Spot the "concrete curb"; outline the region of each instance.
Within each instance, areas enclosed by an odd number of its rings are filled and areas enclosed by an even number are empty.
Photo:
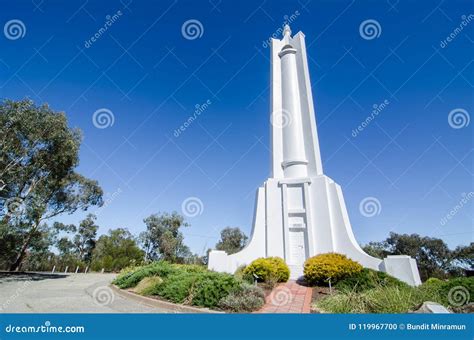
[[[175,313],[197,313],[220,314],[224,314],[224,312],[217,311],[211,310],[207,308],[199,308],[190,306],[182,305],[155,299],[148,297],[139,295],[129,291],[121,289],[110,283],[109,287],[117,294],[124,298],[136,301],[152,307],[155,307],[169,310]]]

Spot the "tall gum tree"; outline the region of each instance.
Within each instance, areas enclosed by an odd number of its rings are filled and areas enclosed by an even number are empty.
[[[65,213],[71,214],[78,210],[86,210],[91,206],[103,204],[103,193],[97,181],[85,177],[74,171],[80,161],[78,155],[82,138],[80,130],[69,128],[65,113],[52,111],[48,105],[37,106],[30,100],[13,101],[7,100],[0,104],[0,208],[0,223],[20,235],[20,244],[14,260],[9,270],[17,270],[21,264],[32,239],[43,221]]]

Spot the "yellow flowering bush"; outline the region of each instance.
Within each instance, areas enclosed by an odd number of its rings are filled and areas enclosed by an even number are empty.
[[[360,264],[350,259],[344,255],[336,253],[325,253],[307,259],[304,265],[304,277],[309,284],[327,284],[330,278],[332,284],[343,278],[359,273],[363,268]]]
[[[271,257],[267,258],[259,258],[251,262],[244,270],[244,274],[249,275],[256,275],[259,281],[263,281],[268,283],[277,282],[285,282],[289,279],[290,271],[284,260],[278,257]]]

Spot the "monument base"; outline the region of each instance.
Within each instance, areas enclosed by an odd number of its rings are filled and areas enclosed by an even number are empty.
[[[292,279],[297,279],[303,275],[303,266],[306,259],[319,254],[331,252],[341,253],[358,262],[365,267],[383,271],[411,285],[421,284],[415,260],[407,256],[390,256],[383,260],[368,255],[360,247],[354,237],[340,186],[327,176],[320,175],[312,177],[285,179],[270,178],[257,191],[256,203],[252,234],[249,244],[240,252],[229,255],[225,252],[213,250],[209,255],[209,269],[221,272],[234,273],[239,266],[246,265],[258,258],[275,256],[283,258],[290,268]]]
[[[416,260],[406,255],[392,255],[385,258],[381,266],[381,270],[392,276],[393,276],[406,283],[412,286],[416,286],[421,284],[421,281],[419,273],[416,262]]]

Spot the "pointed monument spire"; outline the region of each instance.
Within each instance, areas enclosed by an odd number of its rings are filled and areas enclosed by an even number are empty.
[[[288,35],[288,37],[291,37],[291,33],[292,33],[290,26],[287,24],[284,25],[283,35],[282,33],[283,37],[284,37]]]

